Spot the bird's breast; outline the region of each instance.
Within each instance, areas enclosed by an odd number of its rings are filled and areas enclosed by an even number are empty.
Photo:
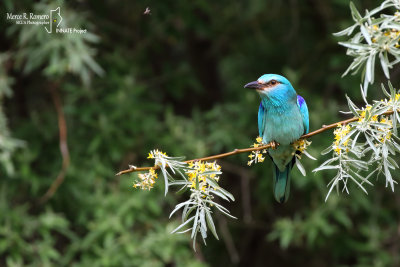
[[[297,106],[289,107],[285,111],[276,112],[272,109],[268,109],[265,113],[264,118],[265,122],[264,124],[265,126],[263,138],[263,141],[267,143],[273,141],[275,141],[283,145],[287,145],[300,138],[300,137],[304,132],[304,128],[302,119],[301,114],[299,108]]]

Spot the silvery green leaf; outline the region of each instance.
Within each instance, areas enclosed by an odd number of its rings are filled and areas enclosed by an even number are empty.
[[[216,207],[226,211],[227,212],[229,212],[229,210],[221,205],[213,201],[212,201],[205,199],[204,202],[211,204],[209,205],[214,205]]]
[[[189,187],[187,186],[190,184],[185,184],[187,185],[184,185],[175,193],[179,195],[182,194],[187,191]]]
[[[340,169],[340,166],[336,165],[338,166],[334,166],[329,165],[325,166],[319,167],[313,170],[313,172],[317,172],[322,170],[331,169]]]
[[[393,29],[400,30],[400,23],[394,22],[396,21],[392,21],[384,28]]]
[[[394,101],[396,92],[395,89],[393,87],[393,86],[389,80],[388,83],[390,91],[390,96]]]
[[[211,213],[208,209],[205,210],[206,214],[206,218],[208,226],[210,230],[216,239],[219,240],[216,230],[215,225],[212,218]]]
[[[374,150],[375,154],[376,155],[380,154],[379,153],[376,147],[375,146],[375,145],[367,134],[363,135],[365,136],[370,148],[372,148]]]
[[[379,26],[377,25],[381,24],[384,20],[385,22],[385,18],[381,17],[382,18],[375,18],[371,19],[371,26],[375,25]],[[370,15],[373,14],[373,11],[371,11]]]
[[[337,187],[339,175],[339,172],[336,177],[332,179],[332,185],[331,185],[329,190],[325,199],[325,203],[326,202],[332,190],[335,186]]]
[[[350,175],[349,174],[349,178],[355,182],[367,195],[368,193],[364,187],[353,177]]]
[[[390,184],[393,192],[394,192],[394,183],[390,172],[386,161],[383,161],[384,165],[384,171],[386,178],[386,187],[388,183]]]
[[[349,39],[349,42],[354,43],[361,43],[363,41],[363,37],[361,33],[362,32],[356,32],[353,37]],[[349,52],[355,52],[353,51],[347,51],[347,52],[351,53]],[[356,53],[353,54],[356,55]]]
[[[300,161],[299,161],[297,157],[295,157],[295,162],[297,167],[304,177],[305,175],[306,177],[306,172],[303,166]]]
[[[332,146],[330,146],[328,147],[321,152],[321,155],[324,155],[332,151],[333,150]]]
[[[350,131],[346,136],[341,139],[340,144],[341,145],[348,139],[356,132],[357,132],[357,129],[354,129]]]
[[[210,190],[210,193],[214,194],[229,202],[229,199],[223,194],[215,190]]]
[[[372,45],[371,37],[364,25],[361,24],[360,27],[361,32],[363,35],[365,39],[369,45]]]
[[[397,111],[395,110],[391,117],[392,121],[392,126],[394,134],[397,136],[397,122],[398,120],[397,121],[398,114],[397,116]]]
[[[179,234],[182,234],[188,232],[192,230],[192,228],[188,228],[188,229],[181,231],[175,233]]]
[[[342,170],[339,170],[333,179],[331,179],[331,180],[327,185],[328,188],[331,184],[333,184],[335,180],[341,180],[342,178],[341,176]]]
[[[343,74],[342,77],[346,76],[350,71],[355,69],[357,67],[361,66],[361,65],[364,61],[362,57],[358,57],[353,60],[353,61],[346,70]]]
[[[369,82],[373,81],[372,80],[373,70],[373,59],[375,56],[374,54],[370,54],[370,56],[368,58],[366,66],[366,73],[365,80]],[[365,88],[365,83],[364,86]]]
[[[400,145],[395,142],[392,143],[395,148],[397,152],[400,152]]]
[[[196,235],[199,227],[198,223],[199,217],[199,207],[196,211],[196,213],[194,217],[194,221],[193,226],[191,237],[192,239],[196,239],[193,237],[195,237],[195,233]]]
[[[362,181],[361,184],[366,183],[372,186],[374,185],[368,180],[371,175],[373,172],[368,175],[367,177],[363,177],[359,174],[356,172],[352,171],[354,174],[355,175]]]
[[[197,208],[197,206],[193,206],[191,207],[187,210],[185,214],[183,212],[182,217],[182,221],[186,221],[188,217],[192,212],[193,210]],[[188,207],[190,206],[187,206],[184,208]]]
[[[390,63],[385,58],[382,52],[380,52],[379,55],[380,60],[382,68],[386,77],[389,79],[390,77],[388,64]]]
[[[219,187],[218,190],[219,191],[225,195],[230,199],[233,201],[235,201],[235,199],[233,195],[229,192],[221,187]]]
[[[171,233],[172,234],[176,232],[180,229],[182,228],[189,223],[194,219],[194,216],[193,216],[186,221],[173,230]]]
[[[348,115],[353,114],[351,111],[339,111],[339,113]]]
[[[182,221],[185,221],[187,216],[186,217],[189,207],[189,205],[185,205],[183,210],[182,213]]]
[[[396,147],[394,146],[392,141],[387,141],[386,144],[390,153],[390,154],[395,155],[396,153]]]
[[[333,33],[334,36],[338,36],[351,35],[354,30],[355,29],[357,25],[356,24],[354,25],[349,27],[339,32],[335,33]]]
[[[368,101],[366,100],[366,96],[362,86],[360,83],[361,94],[363,99],[366,104],[368,104]]]
[[[190,200],[189,200],[187,201],[186,201],[182,203],[176,205],[175,208],[170,214],[169,218],[171,218],[172,215],[178,210],[186,205],[195,204],[196,204],[196,203]]]
[[[327,160],[320,165],[320,167],[327,165],[337,160],[339,158],[334,157],[336,158],[331,158]]]
[[[398,122],[400,122],[400,116],[399,116],[397,111],[398,109],[398,108],[394,110],[397,110],[393,113],[396,115],[397,121]],[[392,119],[393,119],[393,118],[392,117]],[[396,134],[396,136],[397,136],[397,135]]]
[[[200,211],[199,215],[200,221],[200,232],[203,239],[206,239],[207,237],[207,225],[205,219],[205,214],[204,209],[203,207]]]
[[[219,207],[220,206],[216,206],[217,209],[224,214],[229,217],[234,218],[232,219],[237,219],[237,218],[233,216]]]
[[[341,42],[337,43],[348,48],[354,49],[357,50],[364,50],[368,49],[368,45],[358,43],[346,42]]]
[[[397,163],[394,159],[389,156],[388,158],[387,156],[387,159],[392,166],[396,168],[400,168],[399,167]]]
[[[183,180],[176,180],[178,181],[169,182],[169,184],[170,186],[175,185],[187,185],[191,184],[187,181]]]
[[[390,51],[390,53],[394,55],[396,59],[394,61],[390,62],[390,63],[391,68],[394,64],[395,65],[400,62],[400,57],[396,55],[395,51],[397,50],[392,49],[388,50]]]
[[[382,128],[391,128],[391,126],[387,124],[376,122],[370,123],[371,126]],[[376,132],[378,132],[377,130]]]
[[[360,56],[362,59],[362,64],[359,64],[353,71],[351,75],[353,75],[353,76],[357,74],[361,69],[363,69],[362,71],[362,75],[361,75],[364,79],[365,75],[365,67],[364,67],[366,62],[368,58],[368,56]]]
[[[219,186],[215,180],[211,178],[207,178],[209,179],[206,179],[207,183],[212,187],[215,189],[220,187]]]
[[[348,104],[348,106],[350,110],[353,114],[354,116],[358,117],[359,115],[357,111],[358,108],[357,107],[346,94],[346,96],[345,94]]]
[[[385,106],[378,111],[376,115],[381,115],[387,111],[392,107],[389,106]]]
[[[368,84],[369,82],[367,78],[364,78],[364,81],[363,88],[365,96],[367,96]],[[366,71],[366,68],[364,68],[363,72],[365,75]]]
[[[305,150],[304,152],[303,150],[303,154],[307,156],[309,158],[313,160],[318,160],[315,158]]]
[[[195,243],[196,245],[197,234],[199,230],[199,226],[200,227],[197,223],[197,225],[193,227],[192,234],[193,232],[195,233],[193,237],[191,237],[193,241],[192,240],[192,245],[195,252],[196,252],[196,248]]]
[[[353,150],[356,144],[356,140],[357,141],[359,136],[361,133],[362,132],[358,132],[355,137],[352,141],[351,149]]]
[[[211,174],[219,175],[223,173],[220,171],[206,171],[202,173],[204,174],[202,175],[213,175]]]
[[[361,170],[365,170],[366,172],[368,169],[368,165],[363,161],[354,160],[350,161],[347,161],[347,164],[354,168]]]
[[[353,18],[356,22],[360,22],[362,18],[362,17],[356,8],[353,2],[350,2],[350,6],[351,12]]]
[[[388,156],[388,149],[386,145],[384,144],[382,144],[382,155],[385,160]]]

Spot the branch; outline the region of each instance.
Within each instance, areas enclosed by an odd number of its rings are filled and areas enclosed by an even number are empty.
[[[245,148],[241,149],[236,149],[230,152],[215,155],[201,158],[184,161],[185,163],[196,161],[204,161],[222,158],[242,153],[246,153],[270,148],[274,148],[279,144],[275,142],[271,142],[271,143],[258,147]],[[301,136],[299,139],[306,139],[323,132],[336,127],[339,123],[342,124],[347,124],[358,120],[358,117],[354,117],[349,119],[341,121],[328,125],[323,125],[322,128]],[[134,167],[121,171],[116,174],[117,176],[128,173],[139,171],[146,171],[152,169],[159,169],[159,166],[154,166],[152,167]],[[388,111],[380,115],[388,115],[393,114],[393,111]]]
[[[67,143],[67,127],[65,117],[63,110],[60,96],[58,91],[59,83],[53,83],[50,88],[50,90],[56,110],[58,118],[59,136],[59,140],[60,150],[62,158],[62,167],[57,176],[45,194],[40,198],[39,202],[43,203],[52,197],[57,190],[59,186],[63,183],[66,173],[70,163],[69,149]]]

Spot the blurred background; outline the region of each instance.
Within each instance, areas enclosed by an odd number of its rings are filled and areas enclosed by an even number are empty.
[[[247,167],[247,155],[232,156],[219,161],[224,171],[220,184],[235,195],[236,201],[227,205],[237,220],[216,216],[216,222],[220,240],[209,237],[205,246],[199,242],[195,253],[192,248],[189,234],[177,235],[168,234],[179,224],[180,216],[167,217],[175,204],[189,197],[172,192],[164,198],[162,178],[150,192],[132,189],[136,174],[115,177],[115,173],[131,165],[148,166],[153,162],[145,160],[150,149],[157,148],[171,155],[195,158],[250,146],[258,134],[257,119],[259,96],[253,91],[243,89],[243,85],[266,73],[284,74],[306,100],[309,108],[311,131],[345,118],[338,110],[347,110],[345,93],[361,106],[360,75],[340,78],[351,61],[333,34],[352,24],[348,0],[320,1],[316,0],[184,1],[171,0],[157,1],[78,1],[21,1],[3,0],[0,4],[1,15],[0,54],[0,266],[400,266],[400,196],[386,188],[382,178],[365,195],[357,186],[350,187],[351,194],[334,194],[324,203],[328,183],[333,176],[330,172],[312,173],[326,158],[319,153],[333,141],[333,133],[327,132],[313,137],[308,151],[319,160],[302,159],[308,175],[304,178],[296,168],[292,172],[291,196],[286,205],[275,203],[272,193],[272,170],[269,162]],[[7,17],[7,13],[47,14],[59,6],[62,19],[60,28],[88,29],[85,34],[47,33],[43,25],[18,25]],[[355,1],[359,10],[374,9],[381,1]],[[369,99],[382,99],[379,85],[369,88]],[[398,86],[399,68],[391,71],[393,84]],[[377,84],[385,80],[379,71]]]

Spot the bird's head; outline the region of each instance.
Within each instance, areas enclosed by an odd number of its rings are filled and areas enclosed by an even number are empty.
[[[262,98],[267,97],[271,97],[275,95],[281,95],[279,96],[288,95],[286,96],[297,95],[291,84],[286,78],[280,75],[274,74],[264,74],[256,81],[250,82],[243,87],[245,88],[255,89],[259,93]]]

